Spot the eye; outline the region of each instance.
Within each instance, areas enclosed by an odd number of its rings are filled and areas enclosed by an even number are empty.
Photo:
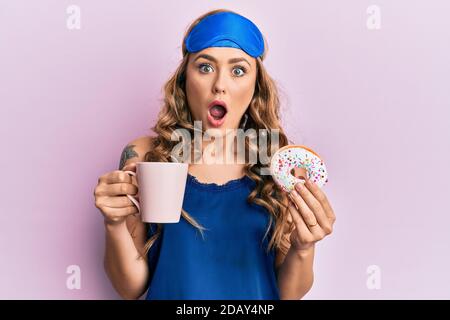
[[[233,75],[235,75],[237,77],[242,77],[246,72],[246,68],[242,66],[238,66],[238,67],[233,68]],[[211,65],[206,63],[203,63],[199,65],[198,68],[202,73],[208,73],[211,71],[213,71],[213,69]],[[234,72],[235,70],[239,70],[241,72]],[[210,70],[210,71],[207,70],[211,69]]]
[[[208,73],[209,72],[205,72],[205,68],[203,67],[206,67],[212,69],[212,66],[208,64],[204,63],[202,64],[200,64],[198,68],[200,71],[204,73]]]
[[[244,67],[240,66],[238,67],[233,69],[233,71],[235,70],[239,70],[243,73],[237,73],[239,74],[234,73],[235,75],[239,77],[243,76],[246,72],[246,69]]]

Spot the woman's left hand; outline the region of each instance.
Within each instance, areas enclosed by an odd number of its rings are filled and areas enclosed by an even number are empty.
[[[295,227],[290,236],[291,248],[297,251],[303,251],[309,249],[318,241],[322,239],[326,236],[332,233],[334,223],[336,218],[332,208],[325,194],[318,185],[313,182],[306,180],[305,184],[297,183],[294,189],[288,194],[290,198],[289,205],[289,211],[293,220]]]

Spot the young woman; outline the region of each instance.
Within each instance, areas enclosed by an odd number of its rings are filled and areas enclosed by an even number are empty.
[[[119,169],[102,175],[94,192],[96,206],[104,216],[106,235],[105,270],[114,287],[124,299],[137,299],[147,291],[146,299],[301,299],[313,285],[314,244],[332,232],[335,216],[324,192],[313,182],[299,183],[289,195],[276,185],[270,175],[260,174],[265,165],[261,161],[240,163],[208,164],[197,161],[190,161],[180,223],[168,224],[144,224],[136,214],[138,210],[125,195],[138,195],[138,184],[125,170],[134,170],[137,161],[173,161],[172,150],[179,141],[171,141],[171,134],[178,129],[186,129],[194,136],[194,121],[201,121],[202,130],[216,129],[224,139],[230,139],[226,129],[279,130],[279,147],[287,145],[289,141],[280,125],[279,102],[276,86],[264,68],[263,61],[267,51],[266,42],[258,28],[247,18],[228,10],[214,10],[198,18],[188,29],[183,39],[182,52],[183,58],[178,68],[166,84],[164,104],[153,130],[155,135],[136,139],[128,144],[123,151]],[[224,148],[222,153],[235,157],[234,151]],[[269,137],[268,150],[275,143]],[[203,140],[202,151],[209,145]],[[251,147],[246,142],[246,152]]]

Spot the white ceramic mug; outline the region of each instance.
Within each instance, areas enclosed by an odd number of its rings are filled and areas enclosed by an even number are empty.
[[[141,216],[142,221],[148,223],[178,223],[180,219],[185,189],[188,170],[188,163],[162,162],[136,162],[136,173],[132,171],[124,171],[127,173],[136,177],[138,188],[139,202],[132,195],[126,195],[136,206]]]

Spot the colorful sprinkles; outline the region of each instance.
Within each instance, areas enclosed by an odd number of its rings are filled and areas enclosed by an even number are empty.
[[[291,174],[291,170],[295,168],[304,168],[307,173],[307,178],[321,187],[328,181],[326,168],[322,159],[312,150],[306,146],[298,145],[289,145],[281,148],[274,154],[271,160],[271,165],[270,167],[272,176],[274,180],[284,191],[289,192],[293,189],[296,183],[304,181],[296,177]]]

